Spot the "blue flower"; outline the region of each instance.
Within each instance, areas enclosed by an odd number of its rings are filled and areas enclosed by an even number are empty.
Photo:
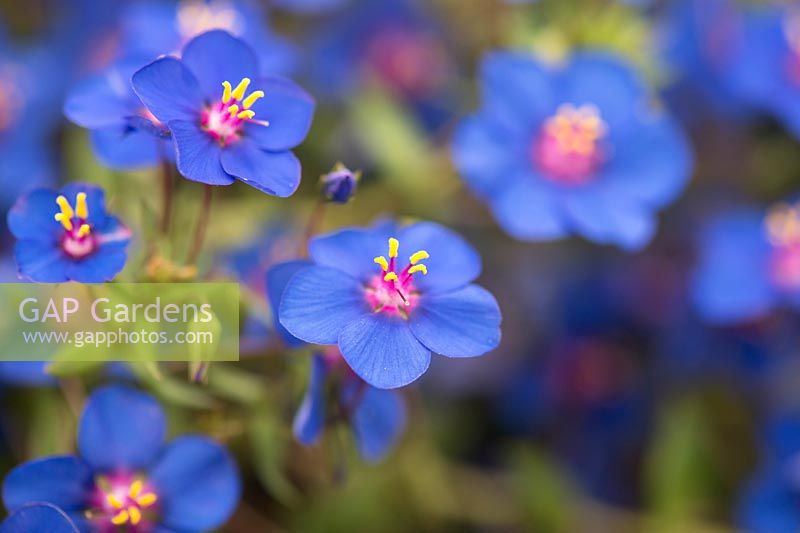
[[[513,237],[527,241],[559,239],[576,232],[596,242],[616,244],[629,250],[641,247],[651,239],[656,227],[654,212],[674,199],[683,189],[691,170],[691,157],[684,135],[671,119],[649,108],[647,91],[631,69],[615,57],[597,52],[575,54],[566,66],[553,70],[524,53],[491,53],[483,63],[481,75],[483,106],[479,112],[463,121],[455,135],[452,150],[456,166],[474,192],[486,200],[500,226]]]
[[[266,295],[272,313],[274,329],[279,333],[285,344],[291,347],[305,346],[305,342],[292,335],[280,322],[279,317],[279,310],[282,297],[286,287],[293,276],[301,270],[313,265],[311,262],[304,260],[296,260],[276,264],[268,270],[265,277]]]
[[[353,374],[351,370],[341,364],[341,357],[335,349],[323,354],[317,354],[313,356],[308,388],[293,423],[294,434],[301,443],[308,446],[315,444],[321,436],[328,420],[337,415],[342,416],[351,426],[358,450],[364,459],[370,462],[379,462],[387,455],[402,433],[406,422],[405,405],[397,391],[379,389],[371,386]],[[331,381],[334,385],[333,397],[328,399],[327,386]],[[336,408],[328,407],[329,399],[336,403]]]
[[[735,68],[731,75],[734,86],[742,98],[757,108],[770,113],[783,122],[786,128],[796,137],[800,138],[800,14],[787,7],[782,10],[766,10],[748,13],[744,20],[741,45],[738,49]]]
[[[83,80],[70,91],[64,107],[64,113],[71,121],[91,131],[91,140],[94,151],[100,161],[111,168],[124,170],[156,165],[173,153],[168,141],[169,131],[145,107],[133,91],[131,76],[145,62],[126,60],[112,66],[102,73]]]
[[[394,388],[404,386],[419,378],[429,367],[432,352],[451,357],[480,356],[499,345],[501,315],[495,299],[488,291],[471,283],[481,272],[481,260],[476,251],[457,234],[437,224],[424,222],[400,228],[387,224],[370,229],[350,229],[313,239],[308,246],[314,265],[302,269],[290,279],[281,299],[279,311],[280,322],[292,335],[306,342],[327,345],[337,344],[345,360],[358,376],[376,388]],[[401,258],[408,257],[408,265]]]
[[[118,219],[106,212],[104,193],[99,187],[86,184],[70,184],[58,191],[47,189],[38,189],[20,198],[8,213],[8,227],[17,240],[15,247],[15,258],[20,276],[29,281],[48,283],[71,281],[90,283],[110,281],[125,265],[131,233]]]
[[[225,32],[216,30],[201,35],[189,42],[183,50],[182,58],[163,57],[136,72],[133,77],[134,90],[151,113],[170,129],[175,147],[178,171],[188,179],[211,185],[229,185],[238,179],[268,194],[285,197],[294,193],[300,182],[300,163],[290,150],[304,140],[310,127],[314,108],[313,99],[291,81],[278,78],[261,77],[257,57],[249,46]],[[255,90],[248,92],[252,78]]]
[[[265,22],[264,10],[258,2],[245,0],[188,0],[157,2],[152,0],[135,2],[129,5],[121,15],[122,45],[128,54],[145,55],[151,60],[165,54],[176,54],[192,39],[210,30],[223,30],[245,41],[257,53],[263,75],[289,75],[294,68],[296,61],[296,50],[287,40],[271,32]]]
[[[78,529],[69,517],[59,507],[44,503],[36,503],[23,506],[4,520],[0,526],[0,533],[36,533],[40,532],[55,533],[79,533]]]
[[[781,204],[773,208],[765,215],[755,210],[744,209],[719,216],[708,224],[700,239],[700,257],[693,285],[693,300],[700,314],[709,321],[721,323],[733,323],[760,318],[779,305],[800,306],[800,224],[800,205]]]
[[[165,445],[166,421],[162,408],[151,396],[125,386],[108,386],[95,391],[88,400],[81,417],[78,430],[79,456],[53,456],[27,462],[13,469],[3,482],[3,499],[8,511],[13,512],[32,502],[44,502],[57,506],[68,514],[82,531],[110,531],[116,526],[128,526],[137,531],[207,531],[220,527],[235,509],[240,496],[240,480],[235,462],[225,448],[203,436],[182,436]]]

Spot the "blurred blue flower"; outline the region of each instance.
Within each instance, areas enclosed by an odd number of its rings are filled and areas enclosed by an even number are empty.
[[[360,453],[364,459],[370,462],[379,462],[388,454],[404,430],[406,419],[405,405],[397,391],[379,389],[371,386],[359,378],[342,362],[340,354],[334,349],[322,354],[313,355],[308,388],[293,423],[294,434],[301,443],[308,446],[315,444],[321,436],[327,422],[333,416],[341,416],[350,424]],[[333,398],[336,408],[328,406],[327,386],[331,382],[335,383]]]
[[[39,532],[56,533],[79,533],[78,529],[69,517],[60,509],[56,506],[44,503],[35,503],[23,506],[13,513],[0,524],[0,533],[35,533]]]
[[[296,50],[287,40],[271,32],[268,26],[263,7],[259,2],[246,0],[199,0],[161,1],[148,0],[131,3],[121,15],[123,49],[128,54],[147,57],[149,61],[164,54],[178,55],[183,47],[192,39],[210,30],[222,30],[242,39],[250,45],[258,57],[262,75],[289,75],[294,69],[296,62]]]
[[[293,194],[299,185],[301,174],[300,163],[290,150],[302,142],[309,131],[314,110],[314,100],[293,82],[280,78],[259,78],[258,58],[246,43],[223,31],[216,30],[203,34],[189,42],[183,50],[182,58],[163,57],[136,72],[133,77],[134,89],[149,111],[161,122],[167,124],[174,141],[178,171],[188,179],[211,185],[229,185],[238,179],[268,194],[284,197]],[[252,78],[256,89],[246,95]]]
[[[37,189],[18,199],[8,214],[8,227],[17,241],[15,247],[15,258],[20,276],[29,281],[49,283],[72,281],[91,283],[110,281],[125,265],[131,233],[118,219],[106,212],[104,192],[94,185],[82,184],[70,184],[58,191],[47,189]]]
[[[397,388],[413,382],[428,369],[432,352],[451,357],[480,356],[499,345],[501,315],[495,299],[488,291],[471,283],[481,272],[481,259],[475,250],[457,234],[437,224],[423,222],[400,228],[387,224],[368,229],[349,229],[313,239],[308,246],[314,265],[300,270],[290,280],[283,294],[279,310],[280,323],[293,335],[306,342],[327,345],[337,344],[345,360],[355,372],[370,385],[380,388]],[[407,266],[399,259],[402,254],[409,254]],[[388,257],[380,254],[388,248]]]
[[[733,323],[760,318],[778,305],[800,306],[800,224],[800,205],[779,204],[765,214],[745,209],[721,215],[710,221],[701,235],[699,246],[700,257],[693,283],[693,298],[697,309],[703,317],[712,322]]]
[[[110,67],[103,73],[87,78],[74,87],[68,95],[64,107],[64,113],[72,122],[90,130],[93,150],[100,161],[111,168],[123,170],[155,165],[167,158],[172,157],[173,151],[169,143],[169,131],[145,107],[133,91],[131,80],[133,73],[143,65],[146,61],[124,60]]]
[[[483,107],[478,113],[464,120],[456,131],[452,149],[454,162],[472,190],[487,201],[499,225],[514,238],[531,241],[561,238],[576,232],[596,242],[616,244],[627,249],[637,249],[648,243],[656,229],[655,211],[672,201],[683,189],[690,175],[692,159],[684,134],[672,120],[648,106],[648,95],[638,76],[618,58],[599,52],[577,53],[566,66],[553,70],[525,53],[491,53],[483,62],[481,76]]]
[[[193,532],[207,531],[220,527],[233,512],[239,500],[241,488],[237,466],[225,448],[203,436],[182,436],[165,445],[166,422],[164,413],[155,398],[125,386],[108,386],[95,391],[88,399],[80,420],[78,432],[79,456],[54,456],[30,461],[14,468],[3,482],[3,501],[11,513],[32,502],[45,502],[62,508],[83,531],[109,531],[122,525],[136,531],[167,530]]]
[[[313,265],[312,262],[304,260],[297,260],[276,264],[269,269],[265,277],[266,294],[272,313],[274,328],[281,336],[285,344],[291,347],[303,346],[305,342],[292,335],[281,323],[279,319],[279,313],[280,303],[284,292],[287,285],[293,276],[301,270]]]
[[[776,9],[748,12],[744,20],[743,31],[732,76],[732,81],[740,96],[757,108],[770,113],[782,122],[794,136],[800,138],[800,11],[788,6],[781,10]]]
[[[312,14],[327,12],[344,5],[353,0],[274,0],[273,4],[275,7],[299,13]]]

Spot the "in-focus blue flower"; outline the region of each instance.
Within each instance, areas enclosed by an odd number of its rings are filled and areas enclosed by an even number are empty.
[[[183,47],[192,39],[211,30],[222,30],[242,39],[258,54],[262,75],[289,75],[296,65],[296,51],[288,41],[270,31],[262,5],[258,1],[240,0],[195,0],[165,1],[146,0],[131,3],[121,15],[122,48],[129,54],[143,55],[150,60],[165,54],[178,55]]]
[[[313,239],[308,246],[314,265],[302,269],[290,279],[282,297],[279,310],[280,323],[293,335],[306,342],[325,345],[337,344],[345,360],[358,376],[374,387],[393,388],[404,386],[419,378],[429,367],[432,352],[451,357],[480,356],[499,345],[501,315],[495,299],[488,291],[471,283],[481,272],[481,260],[476,251],[457,234],[437,224],[424,222],[404,227],[385,224],[369,229],[349,229]]]
[[[163,57],[136,72],[133,77],[134,90],[151,113],[172,132],[178,171],[188,179],[211,185],[229,185],[238,179],[268,194],[284,197],[293,194],[299,185],[301,174],[300,163],[290,150],[301,142],[309,131],[314,110],[314,100],[293,82],[281,78],[261,77],[257,57],[248,45],[224,31],[215,30],[196,37],[185,46],[181,58]],[[254,90],[247,92],[252,80]]]
[[[454,162],[472,190],[487,201],[497,221],[506,232],[519,240],[554,240],[575,232],[599,243],[612,243],[628,249],[640,248],[650,240],[656,228],[655,211],[672,201],[681,192],[690,175],[691,158],[685,137],[673,120],[648,106],[648,93],[635,73],[618,58],[598,52],[577,53],[566,66],[553,70],[525,53],[491,53],[482,64],[481,81],[483,105],[479,112],[463,121],[457,130],[452,147]]]
[[[710,222],[701,237],[699,262],[693,284],[693,298],[697,309],[703,317],[712,322],[732,323],[755,319],[765,315],[776,306],[785,305],[796,307],[800,306],[800,205],[781,204],[773,208],[765,215],[755,210],[744,209],[719,216]]]
[[[90,283],[109,281],[124,267],[127,257],[127,249],[131,236],[130,230],[115,217],[106,212],[105,197],[101,188],[87,184],[70,184],[58,191],[47,189],[37,189],[19,198],[8,214],[8,227],[17,240],[15,247],[15,258],[20,276],[29,281],[48,283],[71,281]]]
[[[781,121],[794,136],[800,138],[800,12],[787,6],[783,10],[770,9],[750,12],[745,16],[741,41],[732,75],[732,83],[742,98],[751,103],[755,107],[771,114]]]
[[[331,349],[324,354],[318,353],[313,356],[308,388],[293,423],[293,430],[296,437],[303,444],[309,446],[317,443],[325,428],[326,422],[334,415],[342,416],[351,426],[359,452],[364,459],[370,462],[379,462],[386,456],[402,434],[406,421],[405,405],[397,391],[379,389],[371,386],[358,377],[343,362],[337,349]],[[331,401],[336,403],[336,409],[328,405]],[[333,390],[328,394],[331,383]]]
[[[112,66],[102,73],[83,80],[70,91],[64,107],[64,113],[71,121],[92,131],[90,137],[95,154],[102,163],[111,168],[123,170],[155,165],[167,158],[172,157],[173,151],[169,143],[169,131],[147,109],[134,92],[131,82],[132,75],[146,61],[126,60]]]
[[[3,499],[7,509],[12,513],[29,503],[44,502],[57,506],[68,514],[82,531],[116,531],[119,526],[135,531],[175,531],[198,532],[216,529],[226,521],[238,503],[241,489],[237,465],[225,448],[203,436],[182,436],[165,445],[166,421],[160,405],[149,395],[125,386],[109,386],[96,390],[88,400],[81,417],[78,430],[79,456],[53,456],[27,462],[13,469],[3,482]]]
[[[35,503],[23,506],[0,523],[0,533],[79,533],[78,529],[69,517],[60,509],[56,506],[44,503]]]

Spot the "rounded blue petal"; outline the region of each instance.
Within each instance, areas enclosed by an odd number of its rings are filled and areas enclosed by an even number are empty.
[[[95,283],[111,281],[124,267],[127,260],[127,249],[130,239],[121,235],[121,239],[110,242],[101,243],[94,253],[80,260],[67,262],[66,277],[70,280],[85,283]]]
[[[655,216],[642,206],[626,201],[605,190],[599,185],[574,192],[565,199],[565,211],[574,230],[595,242],[615,244],[628,250],[638,250],[650,242],[656,230]]]
[[[490,199],[490,205],[494,216],[498,223],[508,234],[517,239],[528,241],[552,240],[564,237],[568,232],[565,222],[563,206],[555,189],[542,182],[540,177],[530,172],[523,172],[512,178],[507,186]]]
[[[14,250],[14,255],[19,274],[25,280],[43,283],[58,283],[70,280],[67,273],[70,267],[70,261],[58,246],[53,243],[37,240],[20,240],[15,243]]]
[[[159,498],[160,525],[178,531],[203,531],[214,530],[225,523],[237,506],[241,491],[241,483],[237,465],[228,451],[222,446],[207,438],[199,436],[186,436],[174,440],[164,450],[148,474],[148,478]]]
[[[3,483],[3,500],[7,509],[12,512],[30,503],[41,502],[53,504],[68,512],[85,509],[94,485],[92,469],[82,460],[73,456],[57,456],[30,461],[16,467],[7,475]]]
[[[397,391],[379,389],[366,385],[361,385],[366,387],[352,417],[351,422],[358,449],[363,458],[370,462],[379,462],[386,456],[399,439],[405,429],[406,421],[406,410],[404,402]],[[351,395],[359,393],[356,386],[351,389]]]
[[[255,119],[259,121],[267,121],[267,126],[250,122],[245,125],[245,136],[250,138],[261,148],[272,151],[282,151],[291,149],[300,144],[306,137],[310,129],[315,108],[315,101],[307,92],[290,80],[279,78],[262,78],[251,86],[253,90],[261,90],[265,93],[264,97],[256,101],[251,108],[255,113]]]
[[[204,101],[197,80],[191,71],[179,60],[173,57],[162,57],[139,70],[131,77],[134,90],[144,104],[154,116],[164,123],[175,120],[196,120],[199,125],[200,114],[204,105]]]
[[[499,307],[494,297],[486,290],[476,285],[470,285],[457,291],[435,294],[422,294],[418,302],[418,307],[410,312],[409,324],[412,332],[418,340],[433,352],[450,357],[469,357],[481,355],[497,347],[501,337],[500,324],[502,319]]]
[[[301,175],[301,166],[299,161],[291,151],[271,152],[261,149],[250,138],[243,138],[222,149],[220,159],[223,168],[226,173],[255,188],[270,195],[281,197],[291,196],[297,189],[300,183]]]
[[[182,52],[182,60],[185,65],[195,76],[204,97],[210,101],[216,101],[221,98],[223,91],[222,82],[227,81],[235,87],[245,77],[256,80],[259,74],[259,65],[255,52],[243,41],[222,30],[213,30],[195,37],[184,48]]]
[[[42,503],[37,503],[24,506],[20,508],[0,524],[0,533],[79,533],[78,529],[66,513],[54,505]]]
[[[307,389],[293,422],[293,432],[298,441],[305,445],[310,446],[317,442],[324,428],[326,413],[325,409],[326,405],[326,378],[328,374],[325,359],[318,354],[313,356],[311,364],[311,370]]]
[[[319,344],[336,344],[344,327],[369,311],[362,287],[356,280],[331,267],[311,266],[296,273],[289,282],[283,294],[279,310],[279,318],[282,325],[294,336],[307,342]]]
[[[78,447],[82,456],[93,469],[101,471],[130,470],[142,469],[150,465],[160,452],[164,441],[166,430],[166,420],[162,409],[156,400],[151,396],[126,386],[107,386],[95,391],[88,399],[80,420],[78,431]]]
[[[270,268],[266,275],[266,289],[267,297],[273,316],[273,322],[276,329],[278,330],[285,342],[291,346],[298,346],[304,344],[304,342],[290,334],[286,328],[280,323],[278,315],[281,300],[285,289],[290,280],[296,273],[305,268],[313,264],[308,261],[291,261],[278,264]]]
[[[233,177],[227,174],[222,167],[221,159],[222,149],[217,141],[201,129],[199,122],[177,120],[169,122],[169,128],[172,133],[176,151],[176,164],[181,175],[190,180],[212,185],[230,185],[235,181]]]
[[[138,110],[136,106],[137,101],[131,87],[131,73],[120,66],[116,66],[99,75],[94,76],[82,81],[73,88],[67,97],[64,107],[64,112],[68,119],[82,127],[92,129],[124,125],[127,117],[136,114]]]
[[[118,170],[130,170],[157,165],[162,158],[161,154],[174,149],[166,141],[156,138],[149,132],[132,128],[126,124],[91,131],[90,138],[95,155],[107,167]]]
[[[58,195],[57,191],[49,189],[36,189],[20,197],[9,211],[7,217],[8,227],[13,236],[19,240],[41,240],[53,242],[57,241],[61,233],[60,225],[54,221],[53,217],[57,209],[56,199]]]
[[[386,253],[388,244],[388,238],[394,235],[388,227],[377,229],[348,229],[312,239],[309,244],[309,253],[314,262],[320,265],[334,268],[362,281],[367,281],[378,273],[377,267],[373,261],[375,257]]]
[[[369,313],[346,325],[339,337],[339,346],[344,358],[353,371],[372,386],[384,389],[398,388],[410,384],[421,376],[430,366],[431,352],[417,340],[411,331],[407,322],[400,318],[379,314]]]

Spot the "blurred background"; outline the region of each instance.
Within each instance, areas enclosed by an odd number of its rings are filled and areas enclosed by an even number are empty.
[[[797,22],[798,3],[716,0],[542,0],[530,2],[491,0],[305,0],[178,2],[79,0],[0,1],[0,208],[4,213],[21,193],[36,185],[81,180],[103,185],[115,211],[135,230],[134,250],[119,281],[158,279],[160,273],[146,263],[148,245],[158,238],[159,168],[118,169],[102,160],[102,139],[67,121],[61,109],[74,84],[125,57],[168,54],[196,33],[219,26],[243,34],[275,73],[294,78],[318,100],[312,132],[296,152],[303,165],[303,182],[297,195],[283,202],[238,184],[216,195],[198,275],[203,279],[238,279],[245,289],[240,363],[212,365],[198,381],[183,367],[109,369],[93,365],[51,364],[45,369],[1,368],[0,467],[4,471],[26,459],[73,450],[76,407],[97,383],[129,379],[158,396],[169,411],[171,433],[204,432],[227,444],[239,460],[245,487],[241,504],[224,531],[430,531],[657,532],[796,531],[800,524],[800,324],[792,299],[736,320],[717,320],[698,309],[694,277],[706,264],[704,227],[740,208],[760,211],[793,200],[800,181],[800,84],[773,95],[780,104],[761,101],[740,90],[731,71],[764,74],[747,49],[749,20],[774,12]],[[310,348],[286,349],[275,334],[262,280],[271,264],[297,257],[319,197],[319,178],[338,162],[363,172],[355,198],[346,205],[330,205],[312,228],[315,233],[370,223],[380,216],[435,220],[459,231],[481,252],[485,266],[479,282],[495,295],[504,314],[502,345],[480,359],[434,360],[429,374],[400,393],[408,409],[405,430],[384,460],[374,464],[359,457],[347,425],[334,420],[317,446],[302,447],[290,427],[307,382]],[[578,49],[607,50],[631,65],[650,88],[654,105],[680,120],[695,153],[691,181],[679,199],[660,213],[656,237],[635,253],[574,238],[545,243],[516,242],[498,227],[486,206],[467,189],[451,161],[450,144],[456,123],[479,107],[478,66],[485,53],[500,49],[522,50],[556,63]],[[201,188],[179,179],[173,232],[160,246],[165,260],[185,254]],[[1,227],[0,266],[3,281],[14,281],[13,238]],[[376,49],[363,39],[377,28],[391,41]],[[800,74],[800,26],[794,25],[795,60]],[[213,16],[197,16],[197,6],[214,6]]]

